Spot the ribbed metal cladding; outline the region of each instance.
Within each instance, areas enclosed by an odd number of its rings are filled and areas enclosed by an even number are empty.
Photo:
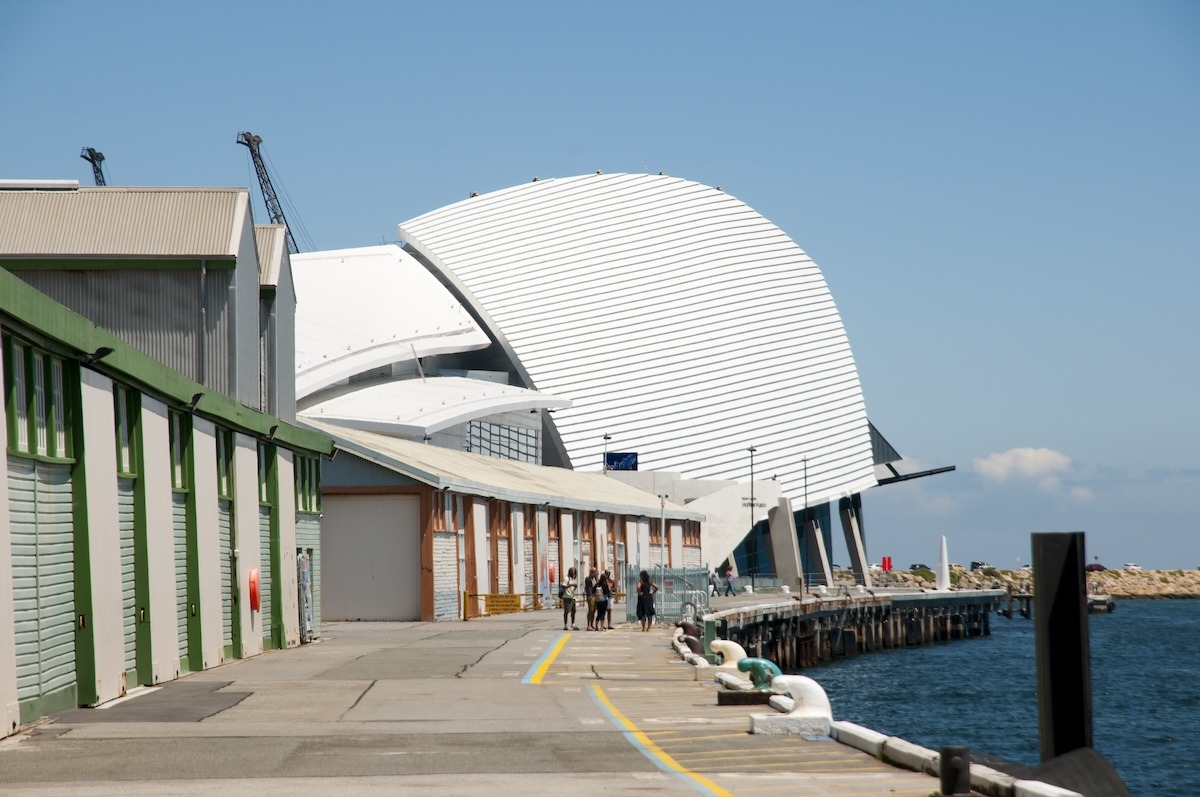
[[[236,213],[239,196],[248,192],[243,188],[110,187],[64,191],[0,190],[0,249],[5,256],[189,256],[228,257],[237,254],[231,250],[232,226],[240,218]]]
[[[756,478],[775,478],[798,505],[805,494],[812,505],[873,486],[871,439],[861,389],[846,332],[820,269],[784,232],[735,197],[701,184],[667,176],[618,174],[543,180],[468,199],[400,224],[400,236],[463,294],[537,388],[574,401],[573,408],[556,412],[554,422],[575,468],[598,471],[608,433],[608,450],[637,451],[642,469],[673,470],[693,478],[747,479],[752,445]]]

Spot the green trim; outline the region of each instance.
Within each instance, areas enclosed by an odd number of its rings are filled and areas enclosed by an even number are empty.
[[[75,708],[79,705],[76,685],[72,684],[61,689],[19,702],[19,720],[22,726],[27,725],[39,719],[61,711]]]
[[[155,257],[120,257],[108,255],[98,255],[90,257],[62,257],[58,256],[7,258],[0,256],[0,269],[14,272],[19,271],[173,271],[200,270],[203,266],[210,270],[234,270],[238,261],[233,255],[220,255],[203,258],[187,258],[175,260],[166,260]]]
[[[10,272],[0,268],[0,314],[7,315],[72,351],[65,356],[83,356],[102,347],[114,349],[96,367],[119,381],[126,381],[169,404],[187,405],[197,393],[203,394],[197,413],[218,423],[259,438],[266,438],[276,426],[274,443],[296,450],[330,455],[334,447],[333,439],[328,435],[250,408],[178,373],[32,287]]]
[[[197,493],[195,473],[194,432],[190,417],[185,415],[181,424],[181,442],[188,495],[186,503],[186,539],[188,652],[187,657],[180,660],[180,673],[192,669],[192,661],[200,665],[197,669],[206,669],[217,664],[203,661],[203,619],[205,608],[200,600],[199,533],[197,514]]]
[[[148,556],[148,520],[146,478],[134,478],[134,555],[135,601],[137,620],[135,627],[135,663],[137,674],[131,684],[144,684],[149,685],[153,683],[153,652],[152,639],[154,628],[150,602],[150,580]],[[136,472],[144,472],[145,459],[142,408],[139,394],[131,389],[128,393],[131,407],[130,417],[131,456]]]
[[[269,518],[269,549],[271,580],[271,632],[269,637],[264,637],[264,649],[283,649],[285,637],[283,630],[281,587],[280,513],[278,451],[275,446],[268,445],[263,447],[267,468],[266,496],[271,507]]]
[[[77,445],[78,461],[72,472],[74,575],[74,595],[76,620],[75,657],[77,696],[79,703],[86,705],[96,705],[100,699],[97,681],[94,616],[91,549],[88,516],[89,483],[83,447],[85,439],[82,406],[82,387],[78,366],[64,362],[64,391],[67,401],[68,429],[72,430]]]

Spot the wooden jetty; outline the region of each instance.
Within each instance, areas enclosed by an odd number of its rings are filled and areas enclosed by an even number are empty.
[[[758,603],[711,611],[702,617],[705,651],[711,651],[710,642],[718,637],[739,643],[749,655],[771,660],[785,671],[794,671],[842,656],[851,656],[880,649],[921,645],[990,634],[990,615],[1007,593],[1003,590],[868,590],[850,587],[837,594],[793,594],[757,595]],[[715,663],[716,655],[706,654]]]

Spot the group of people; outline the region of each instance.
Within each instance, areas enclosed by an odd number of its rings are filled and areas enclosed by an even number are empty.
[[[721,593],[721,587],[724,582],[724,596],[735,595],[737,591],[734,584],[734,577],[732,567],[726,569],[723,580],[719,571],[715,570],[710,574],[710,592],[711,596],[716,596]]]
[[[615,584],[608,570],[601,572],[594,566],[584,581],[583,589],[587,604],[587,631],[599,631],[613,628],[610,605],[613,601]],[[643,569],[638,576],[636,613],[643,631],[648,631],[655,618],[654,595],[660,588],[650,580],[649,573]],[[560,585],[559,594],[562,601],[563,617],[563,630],[578,630],[576,623],[577,602],[579,586],[576,568],[571,567]]]
[[[613,601],[615,584],[608,569],[601,572],[593,566],[583,584],[583,591],[587,606],[587,631],[599,631],[612,628],[612,617],[609,608]],[[576,623],[576,606],[579,588],[576,568],[571,567],[560,586],[560,597],[562,601],[564,629],[578,630]]]

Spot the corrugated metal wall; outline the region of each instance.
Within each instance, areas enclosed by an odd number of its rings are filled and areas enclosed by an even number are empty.
[[[14,273],[28,283],[169,367],[226,395],[232,395],[232,375],[234,371],[233,322],[230,297],[233,271],[209,269],[205,277],[204,304],[206,332],[203,343],[205,367],[202,380],[200,364],[200,274],[198,270],[143,270],[122,271],[18,271]]]

